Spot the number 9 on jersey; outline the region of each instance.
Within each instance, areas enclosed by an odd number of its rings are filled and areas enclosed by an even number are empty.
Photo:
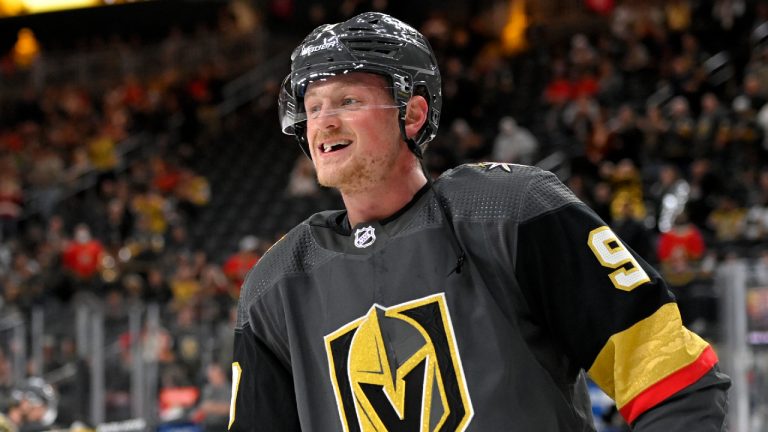
[[[638,286],[642,284],[650,281],[648,274],[644,271],[637,261],[610,228],[606,226],[602,226],[591,231],[588,240],[588,245],[602,266],[616,270],[609,274],[610,279],[616,288],[625,291],[631,291]]]

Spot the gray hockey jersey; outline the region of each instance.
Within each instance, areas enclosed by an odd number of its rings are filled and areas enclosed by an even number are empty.
[[[709,344],[683,326],[673,297],[657,273],[629,249],[597,215],[575,197],[554,175],[536,168],[509,164],[485,163],[459,166],[422,190],[405,208],[386,220],[366,223],[344,229],[345,211],[323,212],[310,217],[273,246],[250,272],[242,288],[235,339],[231,431],[490,431],[561,432],[594,430],[583,370],[614,400],[623,416],[639,430],[719,430],[723,425],[728,378],[716,371],[717,357]]]

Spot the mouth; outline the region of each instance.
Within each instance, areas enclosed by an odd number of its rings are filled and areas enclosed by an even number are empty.
[[[347,147],[351,144],[351,140],[335,140],[337,141],[332,141],[321,143],[318,147],[319,152],[324,154],[327,153],[332,153],[340,150]]]

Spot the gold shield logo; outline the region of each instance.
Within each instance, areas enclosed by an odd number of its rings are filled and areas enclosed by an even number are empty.
[[[473,411],[445,298],[442,293],[387,308],[374,304],[366,315],[342,327],[325,337],[330,373],[342,425],[347,432],[417,431],[421,432],[452,431],[464,431],[472,418]]]

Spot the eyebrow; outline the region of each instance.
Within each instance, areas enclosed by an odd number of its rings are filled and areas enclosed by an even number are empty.
[[[350,88],[355,88],[356,90],[362,87],[369,87],[367,86],[361,86],[353,84],[341,83],[340,86],[331,91],[338,92],[342,92],[349,91]],[[305,93],[304,97],[305,99],[316,94],[317,90],[311,87],[310,86]]]

